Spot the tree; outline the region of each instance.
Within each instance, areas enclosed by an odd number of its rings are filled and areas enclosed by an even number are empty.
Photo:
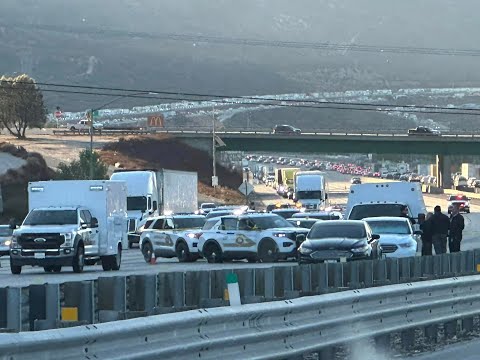
[[[18,138],[25,138],[25,133],[27,128],[40,128],[44,126],[47,120],[47,111],[44,105],[43,96],[40,90],[33,79],[27,75],[23,74],[16,77],[8,77],[2,76],[0,79],[0,126],[7,129],[9,133]]]
[[[79,160],[75,160],[68,164],[64,163],[59,164],[56,178],[59,180],[85,180],[90,179],[90,160],[93,159],[93,179],[107,179],[108,166],[100,160],[99,154],[96,152],[91,153],[90,150],[84,150],[80,153]]]

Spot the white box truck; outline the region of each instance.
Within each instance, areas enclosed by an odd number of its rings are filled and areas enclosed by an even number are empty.
[[[294,184],[294,201],[300,206],[306,209],[320,210],[321,207],[326,205],[326,203],[328,196],[326,192],[326,185],[325,174],[320,171],[303,171],[295,173]]]
[[[345,218],[349,220],[360,220],[367,217],[390,216],[400,216],[402,206],[407,206],[410,217],[417,219],[419,214],[427,214],[420,183],[396,182],[388,182],[386,183],[371,183],[352,185],[348,197]]]
[[[128,246],[127,235],[127,190],[125,182],[100,180],[74,180],[72,181],[51,181],[31,182],[28,186],[28,194],[29,212],[20,227],[14,231],[11,244],[10,255],[11,273],[20,274],[23,266],[42,266],[46,272],[60,272],[63,266],[71,266],[76,273],[82,272],[85,265],[94,265],[101,260],[104,271],[120,269],[122,250]]]
[[[198,210],[198,176],[196,172],[179,171],[162,169],[163,170],[117,170],[111,176],[110,180],[117,180],[126,181],[127,187],[128,238],[129,247],[131,248],[134,243],[138,243],[140,239],[140,232],[138,231],[145,222],[148,217],[159,216],[164,214],[177,213],[192,213]]]

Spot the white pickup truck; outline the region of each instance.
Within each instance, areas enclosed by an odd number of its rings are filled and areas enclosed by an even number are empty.
[[[90,121],[85,119],[84,120],[80,120],[78,123],[71,125],[69,129],[72,131],[89,131],[90,129]],[[100,130],[103,128],[103,124],[99,123],[94,123],[93,126],[94,130]]]
[[[23,266],[41,266],[47,272],[60,272],[63,266],[71,266],[76,273],[82,272],[85,265],[95,265],[100,260],[104,271],[120,269],[122,250],[128,246],[127,235],[127,194],[126,183],[119,181],[85,180],[73,181],[45,181],[28,183],[29,212],[21,226],[13,232],[10,247],[10,265],[12,274],[20,274]]]

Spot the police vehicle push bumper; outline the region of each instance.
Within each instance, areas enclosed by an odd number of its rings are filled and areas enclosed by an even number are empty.
[[[71,266],[74,258],[74,248],[65,248],[57,249],[49,251],[33,251],[23,250],[19,248],[15,248],[10,250],[10,261],[12,265],[17,266],[23,266],[27,265],[36,266]]]

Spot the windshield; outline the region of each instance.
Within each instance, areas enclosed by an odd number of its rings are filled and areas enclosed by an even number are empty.
[[[322,197],[322,192],[320,191],[300,191],[298,192],[297,193],[297,199],[301,200],[302,199],[321,199]]]
[[[310,229],[316,222],[316,220],[301,220],[292,219],[288,220],[291,224],[297,227]]]
[[[174,218],[175,229],[183,229],[202,228],[206,222],[206,218]]]
[[[227,216],[225,215],[230,215],[234,212],[232,211],[210,211],[206,217],[208,219],[216,217]]]
[[[280,216],[285,219],[290,218],[295,214],[299,212],[299,210],[283,210],[279,211],[277,210],[273,210],[272,213]]]
[[[144,196],[137,196],[133,197],[127,197],[127,210],[136,210],[145,211],[147,208],[147,198]]]
[[[373,233],[378,234],[411,234],[411,229],[406,221],[368,221]]]
[[[73,225],[78,223],[77,214],[77,210],[34,210],[28,214],[23,224],[24,225]]]
[[[365,238],[366,234],[365,227],[361,224],[348,224],[344,223],[334,224],[324,224],[320,222],[314,225],[310,231],[308,235],[308,239],[315,239],[338,238],[351,238],[358,239]]]
[[[457,196],[453,195],[449,197],[449,201],[465,201],[469,199],[465,196]]]
[[[282,217],[281,216],[277,216],[271,215],[273,216],[252,217],[248,218],[256,225],[257,229],[262,230],[274,228],[289,228],[296,227]]]
[[[13,234],[13,230],[8,227],[0,227],[0,237],[7,236],[11,236]]]
[[[216,207],[216,205],[214,204],[202,204],[201,207],[203,209],[211,209]]]
[[[366,204],[354,206],[349,216],[349,220],[360,220],[369,217],[392,216],[400,216],[401,212],[402,204]]]

